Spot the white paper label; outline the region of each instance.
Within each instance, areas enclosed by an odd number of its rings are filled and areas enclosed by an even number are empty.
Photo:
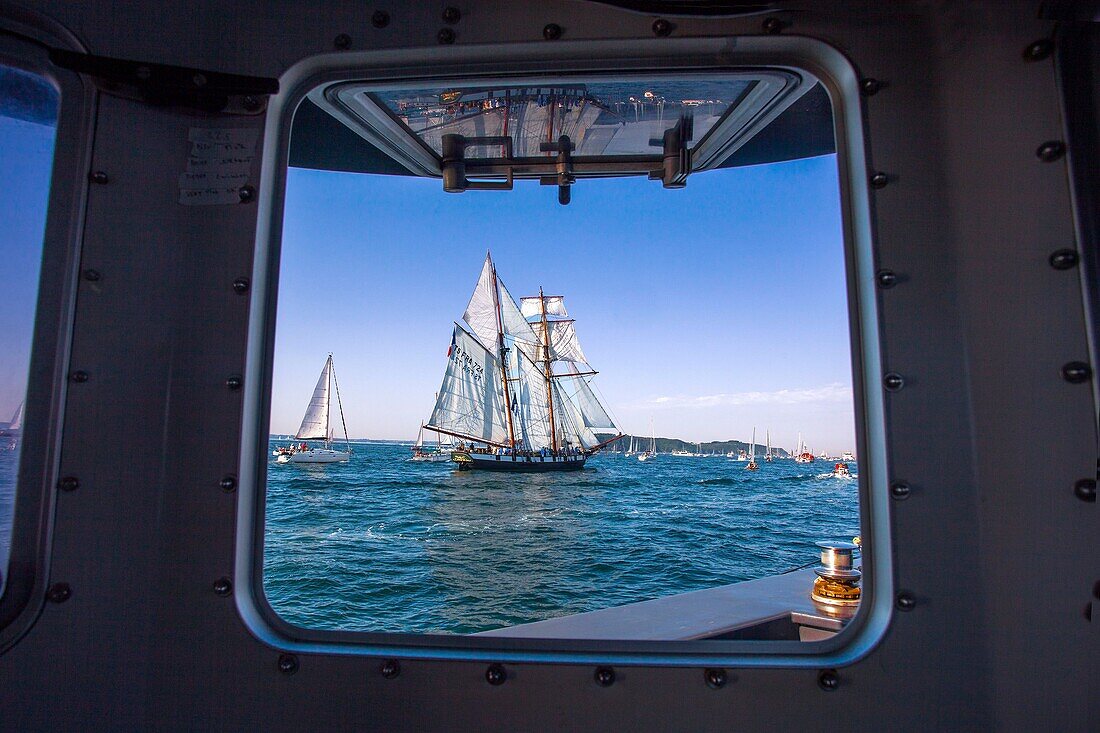
[[[241,203],[240,188],[247,184],[259,133],[257,129],[205,128],[190,128],[187,134],[191,147],[185,170],[180,176],[178,183],[180,194],[179,203],[185,205],[224,205]]]

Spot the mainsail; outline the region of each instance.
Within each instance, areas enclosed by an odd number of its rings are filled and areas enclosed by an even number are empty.
[[[590,452],[602,445],[596,433],[618,435],[620,431],[594,394],[588,380],[596,372],[590,368],[578,341],[573,319],[569,319],[562,295],[523,298],[519,306],[499,278],[489,254],[463,317],[470,328],[469,332],[456,323],[452,337],[447,369],[428,427],[442,433],[477,442],[531,451],[580,448]]]
[[[472,335],[456,324],[453,333],[446,372],[431,416],[426,427],[442,433],[469,440],[474,440],[501,446],[509,444],[509,433],[498,360]]]
[[[299,429],[294,438],[301,440],[326,440],[330,438],[329,432],[330,378],[332,364],[330,356],[323,368]]]

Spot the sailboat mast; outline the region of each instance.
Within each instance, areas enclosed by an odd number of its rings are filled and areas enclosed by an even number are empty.
[[[553,402],[551,364],[549,347],[550,339],[544,292],[541,286],[539,292],[544,344],[544,368],[545,382],[549,412],[549,421],[551,437],[552,449],[557,454],[558,448]]]
[[[510,445],[513,449],[516,443],[515,438],[508,375],[507,350],[505,346],[503,325],[499,292],[499,287],[495,263],[491,263],[494,304],[497,322],[499,354],[500,352],[502,382],[505,400],[505,409],[508,419],[509,439]]]
[[[332,377],[332,356],[330,352],[327,360],[326,367],[328,374],[325,394],[326,398],[325,413],[326,418],[325,439],[325,445],[326,449],[330,448],[331,440],[330,422],[331,408],[331,392],[330,385]]]

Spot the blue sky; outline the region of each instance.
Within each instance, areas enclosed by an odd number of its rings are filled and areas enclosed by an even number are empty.
[[[748,439],[755,424],[760,440],[770,427],[774,444],[792,448],[800,431],[813,448],[837,452],[854,448],[848,322],[835,157],[826,157],[692,175],[686,190],[671,191],[643,178],[580,181],[567,208],[556,204],[556,189],[519,181],[514,191],[444,194],[437,180],[291,169],[289,176],[278,311],[271,431],[284,434],[296,430],[327,352],[333,351],[349,430],[353,437],[411,439],[428,416],[443,375],[452,322],[461,318],[487,249],[492,251],[499,275],[515,297],[537,293],[564,294],[584,350],[599,374],[594,384],[625,431],[647,434],[651,417],[657,435],[695,440]]]
[[[54,128],[0,115],[0,180],[10,182],[0,190],[0,287],[0,423],[7,423],[24,397],[28,374],[30,346],[38,287],[47,198],[52,162]]]

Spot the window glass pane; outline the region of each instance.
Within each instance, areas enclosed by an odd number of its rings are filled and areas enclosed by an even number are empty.
[[[540,150],[540,143],[557,141],[560,135],[568,135],[575,146],[575,156],[658,155],[662,150],[664,132],[686,115],[694,121],[694,135],[689,147],[704,137],[755,82],[746,80],[702,81],[653,80],[646,81],[511,87],[455,87],[426,90],[397,90],[374,95],[409,129],[438,154],[442,154],[442,135],[459,134],[467,136],[510,136],[513,140],[513,155],[520,157],[554,154]]]
[[[6,577],[7,571],[30,355],[56,128],[59,98],[56,90],[46,78],[0,64],[0,179],[10,183],[0,188],[0,317],[0,574]]]
[[[288,172],[271,404],[263,578],[267,600],[285,621],[313,629],[459,634],[516,632],[516,624],[565,623],[515,634],[567,638],[823,638],[838,629],[836,606],[816,607],[810,597],[820,540],[852,540],[860,531],[847,287],[836,156],[823,156],[692,174],[686,188],[672,191],[642,176],[577,180],[569,206],[559,206],[554,188],[520,180],[511,192],[443,193],[438,179],[292,169]],[[778,582],[788,615],[765,602],[742,629],[744,580]],[[806,614],[826,619],[814,634],[802,635]]]

